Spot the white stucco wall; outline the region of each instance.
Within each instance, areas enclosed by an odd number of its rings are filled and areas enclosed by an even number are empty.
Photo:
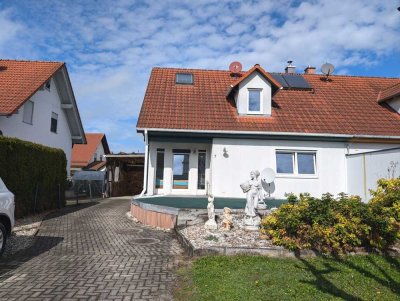
[[[268,167],[276,171],[276,150],[305,151],[316,151],[316,175],[277,175],[272,188],[272,196],[276,198],[285,198],[285,193],[293,192],[297,194],[307,192],[314,196],[319,197],[324,193],[328,192],[336,195],[341,192],[361,195],[365,190],[358,188],[360,179],[358,159],[354,159],[355,167],[352,160],[346,158],[346,154],[357,154],[363,152],[393,148],[400,145],[371,143],[352,143],[336,142],[302,141],[266,140],[248,139],[214,138],[212,144],[157,142],[150,142],[149,146],[148,195],[159,194],[175,194],[200,195],[206,192],[197,190],[197,155],[193,154],[193,150],[207,149],[207,159],[206,182],[210,182],[210,192],[217,197],[226,197],[241,198],[246,197],[239,185],[248,180],[250,171],[256,169],[260,171]],[[189,190],[172,190],[172,152],[174,148],[192,150],[190,158]],[[156,155],[157,148],[165,148],[164,175],[164,189],[155,191],[155,177]],[[379,173],[373,169],[369,169],[371,180],[368,187],[374,187],[376,180],[387,173],[387,158],[386,161],[375,165],[379,168]],[[228,153],[224,155],[224,148]]]
[[[89,163],[91,163],[96,160],[99,161],[100,161],[100,156],[102,156],[102,161],[106,161],[105,160],[104,156],[105,154],[104,148],[102,143],[100,143],[97,147],[95,153],[91,159]],[[97,156],[97,158],[94,157]]]
[[[347,177],[348,181],[348,194],[357,195],[361,196],[364,201],[370,200],[371,195],[369,191],[371,189],[376,189],[377,185],[377,180],[381,178],[400,177],[400,149],[395,149],[382,152],[367,153],[354,155],[347,157],[348,175]],[[396,168],[391,168],[391,162],[397,163]]]
[[[149,144],[149,156],[148,179],[148,188],[147,195],[160,194],[179,194],[202,195],[206,194],[206,190],[197,190],[197,183],[198,175],[197,171],[198,159],[198,150],[207,150],[206,161],[206,183],[210,181],[210,171],[209,167],[210,163],[211,144],[192,143],[179,143],[159,142],[151,141]],[[189,159],[189,189],[185,190],[180,190],[172,189],[173,169],[173,157],[172,150],[175,149],[179,149],[192,150]],[[164,188],[157,191],[155,187],[156,163],[157,153],[157,148],[161,148],[165,149],[164,158]]]
[[[346,171],[345,150],[344,143],[330,142],[290,141],[266,140],[232,139],[214,139],[212,150],[212,186],[213,194],[217,196],[232,197],[245,197],[239,185],[248,180],[250,171],[256,169],[260,171],[268,167],[276,171],[276,150],[299,150],[316,151],[316,176],[293,175],[287,176],[277,175],[274,183],[275,189],[272,195],[276,198],[284,198],[286,193],[292,192],[297,194],[303,192],[308,192],[315,196],[319,196],[324,193],[329,192],[335,194],[346,190]],[[223,157],[223,150],[225,147],[228,153],[228,157]]]
[[[68,123],[64,112],[61,108],[61,102],[53,79],[51,82],[51,86],[50,91],[46,90],[40,90],[29,99],[34,103],[32,124],[23,123],[23,114],[24,106],[20,108],[18,113],[8,117],[4,116],[0,116],[0,129],[3,133],[4,136],[8,136],[45,145],[50,147],[59,148],[65,152],[67,160],[67,172],[69,175],[72,144],[71,133],[69,129]],[[57,133],[50,132],[50,128],[52,112],[58,114],[58,120]]]
[[[271,90],[271,84],[266,80],[264,76],[260,75],[260,73],[256,71],[243,81],[239,85],[238,93],[235,98],[237,103],[237,109],[239,114],[244,115],[249,114],[248,111],[249,89],[262,89],[261,95],[262,103],[261,108],[262,106],[262,115],[271,115],[271,97],[272,99]]]

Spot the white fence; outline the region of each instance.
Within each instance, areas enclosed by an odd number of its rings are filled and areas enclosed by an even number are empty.
[[[381,178],[394,178],[400,176],[400,148],[393,148],[390,149],[347,155],[347,183],[348,193],[352,195],[359,195],[364,201],[368,201],[371,197],[368,189],[376,189],[377,185],[377,180]]]

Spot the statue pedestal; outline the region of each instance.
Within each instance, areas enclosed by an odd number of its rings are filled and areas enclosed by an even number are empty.
[[[249,231],[259,231],[260,227],[259,226],[255,226],[245,225],[243,227],[244,230]]]
[[[216,230],[218,228],[217,224],[215,220],[210,219],[210,220],[207,221],[204,226],[206,228],[204,229],[212,230]]]
[[[253,217],[249,216],[245,216],[245,217],[243,220],[243,229],[247,230],[248,231],[258,231],[261,219],[258,215]]]

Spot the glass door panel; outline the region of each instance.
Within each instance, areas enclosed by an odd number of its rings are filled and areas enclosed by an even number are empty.
[[[173,157],[173,189],[188,189],[189,181],[189,158],[190,150],[189,153],[180,153],[174,152]]]

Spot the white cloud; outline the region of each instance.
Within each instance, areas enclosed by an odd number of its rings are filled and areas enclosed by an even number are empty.
[[[336,65],[339,73],[351,73],[352,68],[361,64],[367,66],[380,63],[391,55],[399,55],[398,43],[400,20],[395,1],[357,0],[336,2],[324,0],[302,1],[265,1],[209,0],[159,1],[151,0],[134,2],[126,0],[108,1],[65,2],[57,1],[21,1],[19,5],[9,0],[8,8],[0,11],[0,54],[4,56],[31,59],[63,60],[67,62],[84,125],[88,130],[105,131],[114,151],[128,150],[142,143],[135,132],[135,123],[152,66],[176,66],[221,69],[227,69],[231,61],[240,60],[246,69],[258,63],[270,71],[282,71],[287,59],[293,59],[300,70],[308,64],[319,66],[328,60]]]

